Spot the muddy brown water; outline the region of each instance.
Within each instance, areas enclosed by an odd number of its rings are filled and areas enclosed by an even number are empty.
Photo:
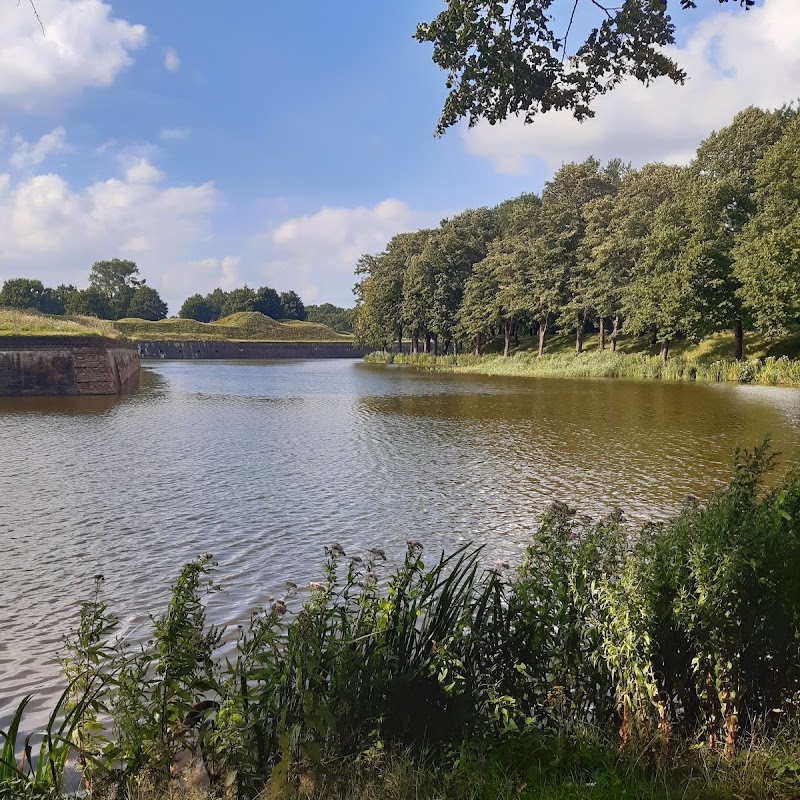
[[[223,588],[209,599],[209,619],[232,627],[292,580],[300,584],[319,578],[324,546],[338,542],[352,555],[380,545],[395,559],[402,556],[407,538],[421,539],[430,558],[467,541],[486,543],[488,557],[515,560],[548,503],[561,499],[596,517],[618,505],[634,523],[672,514],[688,493],[704,498],[729,476],[733,448],[751,446],[770,434],[784,466],[800,459],[800,390],[750,386],[597,380],[527,379],[435,374],[344,360],[265,362],[165,362],[145,365],[138,391],[122,398],[0,398],[0,727],[21,696],[35,690],[31,720],[41,715],[60,690],[57,653],[95,574],[102,573],[124,632],[135,636],[147,629],[148,615],[162,610],[170,583],[183,563],[206,550],[220,563],[216,574]]]

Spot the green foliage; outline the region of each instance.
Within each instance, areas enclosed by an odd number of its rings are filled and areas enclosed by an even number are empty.
[[[523,114],[527,123],[538,113],[568,107],[578,119],[592,116],[591,103],[598,96],[611,90],[627,75],[645,83],[663,75],[682,84],[686,74],[663,52],[663,46],[674,43],[674,28],[664,2],[627,2],[612,10],[596,2],[597,25],[574,51],[568,50],[571,21],[564,18],[560,31],[550,11],[550,0],[520,0],[509,7],[501,3],[482,0],[467,3],[451,1],[430,23],[422,23],[417,27],[416,40],[433,44],[433,61],[447,72],[446,85],[449,91],[437,128],[438,135],[464,117],[472,127],[482,118],[493,124],[515,114]]]
[[[41,281],[22,278],[13,278],[5,281],[0,292],[0,305],[12,308],[40,310],[45,289]]]
[[[293,291],[289,291],[280,293],[280,303],[282,311],[282,318],[286,319],[302,321],[306,320],[306,312],[304,304],[297,293]]]
[[[131,261],[114,258],[109,261],[97,261],[92,265],[89,276],[89,286],[105,299],[107,311],[110,319],[118,319],[128,316],[128,308],[136,288],[145,283],[139,277],[139,270],[136,264]]]
[[[138,287],[134,291],[127,309],[126,317],[129,317],[155,321],[166,318],[168,310],[167,304],[161,298],[158,292],[151,287],[142,284]]]
[[[792,796],[797,787],[797,724],[800,719],[800,471],[796,469],[766,490],[763,480],[775,461],[767,444],[735,455],[732,481],[702,506],[691,497],[673,520],[631,530],[618,510],[596,522],[556,503],[541,520],[515,573],[504,563],[487,569],[480,549],[466,546],[426,567],[420,542],[410,541],[401,565],[387,570],[381,549],[350,559],[338,544],[327,548],[323,582],[310,584],[295,614],[288,613],[298,591],[293,583],[232,638],[207,625],[203,601],[213,564],[207,555],[185,566],[174,585],[167,611],[153,620],[151,637],[136,645],[115,638],[116,623],[97,587],[68,643],[63,663],[69,682],[40,741],[38,758],[18,742],[26,698],[2,736],[0,792],[9,793],[24,785],[32,796],[58,790],[68,751],[75,750],[89,796],[141,794],[153,787],[167,796],[180,785],[182,763],[203,765],[212,796],[254,798],[267,788],[271,796],[309,796],[309,783],[342,797],[342,787],[327,783],[345,763],[365,772],[387,754],[403,752],[469,763],[482,751],[548,753],[521,761],[537,774],[570,774],[576,784],[605,783],[621,797],[639,768],[662,774],[668,787],[681,770],[691,796],[703,797],[709,783],[727,787],[720,797]],[[514,772],[520,795],[527,781]],[[464,789],[455,765],[451,777]],[[17,751],[28,753],[20,767]]]
[[[341,333],[352,333],[353,329],[354,310],[336,306],[330,303],[325,303],[318,305],[306,305],[307,316],[305,321],[323,324]]]
[[[182,305],[178,315],[181,318],[194,320],[203,323],[209,323],[215,319],[215,309],[211,302],[206,298],[199,294],[195,294],[187,298]]]
[[[84,290],[80,290],[70,294],[65,303],[65,313],[70,315],[93,316],[99,319],[108,319],[112,317],[112,313],[107,299],[104,294],[95,288],[90,287]]]

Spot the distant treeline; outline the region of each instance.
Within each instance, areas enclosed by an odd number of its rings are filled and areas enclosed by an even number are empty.
[[[262,287],[254,290],[246,285],[228,292],[218,288],[206,295],[195,294],[186,299],[179,312],[180,317],[203,322],[212,322],[235,313],[244,312],[259,312],[274,319],[299,320],[325,324],[339,331],[352,332],[352,310],[338,307],[328,303],[320,305],[305,305],[298,294],[293,291],[279,293],[271,287]]]
[[[101,319],[117,320],[128,317],[154,321],[166,318],[169,309],[156,290],[146,284],[134,262],[115,258],[109,261],[95,262],[90,271],[88,288],[79,291],[75,286],[62,284],[54,288],[44,286],[40,280],[24,278],[9,278],[0,289],[0,306],[38,311],[49,314],[94,316]],[[238,312],[257,311],[275,319],[304,320],[324,324],[338,331],[351,332],[353,310],[338,307],[329,303],[305,306],[298,294],[293,291],[278,293],[268,286],[254,290],[246,285],[228,292],[218,288],[206,295],[195,294],[186,299],[179,312],[180,317],[205,322],[211,322]]]
[[[89,287],[81,291],[72,285],[61,284],[55,288],[45,287],[39,279],[15,278],[5,281],[0,292],[0,306],[39,311],[44,313],[60,315],[66,314],[92,316],[102,319],[116,320],[126,317],[135,317],[150,320],[158,320],[167,317],[168,307],[156,290],[146,284],[145,279],[139,277],[139,270],[134,262],[114,258],[109,261],[94,262],[89,273]]]
[[[525,194],[494,207],[467,211],[442,222],[439,228],[396,235],[383,253],[361,256],[357,268],[355,333],[362,343],[381,348],[407,338],[413,352],[474,350],[478,354],[487,338],[503,333],[506,353],[519,330],[537,335],[540,355],[550,331],[574,331],[578,354],[590,329],[598,330],[601,350],[609,338],[612,351],[623,325],[627,334],[649,336],[666,361],[673,340],[695,340],[721,330],[733,330],[735,359],[742,359],[744,331],[753,328],[771,337],[783,334],[800,318],[800,120],[796,108],[787,106],[769,113],[751,106],[738,114],[728,126],[704,139],[687,168],[655,163],[636,169],[618,159],[603,165],[596,159],[562,165],[540,194]]]

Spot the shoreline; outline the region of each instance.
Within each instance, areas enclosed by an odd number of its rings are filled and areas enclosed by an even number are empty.
[[[733,383],[796,387],[800,385],[800,361],[791,359],[786,356],[736,361],[729,359],[705,360],[674,357],[664,362],[659,357],[642,354],[585,352],[581,354],[545,354],[539,358],[535,352],[521,351],[507,357],[497,354],[476,356],[472,354],[446,355],[391,353],[376,351],[364,357],[365,363],[402,365],[435,372],[517,377],[606,378],[642,380],[693,381],[712,383]]]

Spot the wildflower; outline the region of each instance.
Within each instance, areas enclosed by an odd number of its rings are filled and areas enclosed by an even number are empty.
[[[340,544],[336,543],[330,548],[332,553],[337,556],[343,557],[347,555],[344,550]]]
[[[363,563],[363,559],[359,556],[354,556],[350,559],[353,564]]]
[[[494,565],[495,569],[499,571],[508,570],[511,568],[509,562],[505,561],[497,560]]]
[[[411,550],[422,550],[424,545],[418,540],[412,539],[407,541],[407,547]]]
[[[296,593],[297,589],[297,585],[295,582],[287,580],[285,583],[285,589],[287,597],[294,597]]]
[[[375,585],[377,582],[377,576],[371,572],[366,572],[363,579],[364,581],[364,585]]]
[[[323,584],[318,582],[309,582],[309,589],[313,592],[324,592],[325,588]]]
[[[384,550],[378,547],[369,549],[369,553],[378,558],[385,561],[386,559],[386,555]]]

